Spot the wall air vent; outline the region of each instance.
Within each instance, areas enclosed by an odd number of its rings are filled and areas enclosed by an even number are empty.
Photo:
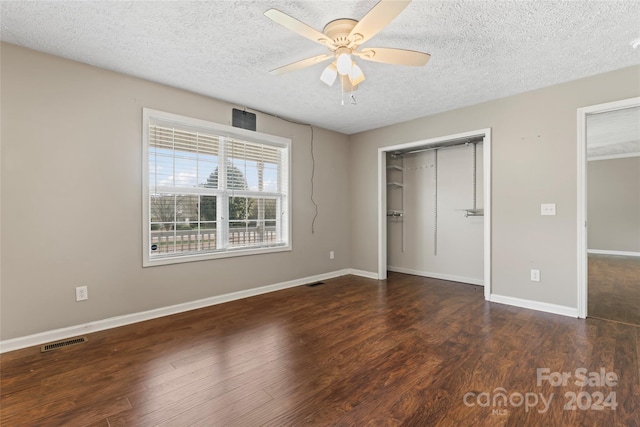
[[[234,108],[232,111],[232,126],[253,131],[256,131],[256,114]]]
[[[87,342],[88,340],[86,336],[81,337],[77,337],[59,341],[54,342],[41,345],[41,353],[51,351],[59,348],[66,347]]]

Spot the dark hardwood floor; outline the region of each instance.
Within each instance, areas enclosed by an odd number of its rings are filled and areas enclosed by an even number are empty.
[[[601,255],[589,254],[588,259],[588,316],[628,323],[640,326],[640,257]]]
[[[581,320],[486,302],[481,287],[393,273],[386,282],[350,276],[334,279],[315,287],[298,287],[93,334],[86,343],[42,354],[35,347],[1,355],[1,422],[3,426],[35,425],[154,426],[428,426],[640,426],[640,327],[593,319]],[[587,372],[615,372],[617,383],[580,385],[575,371],[583,367]],[[547,368],[551,379],[557,379],[555,373],[570,372],[566,385],[553,386],[546,379],[538,384],[537,368]],[[612,411],[605,398],[615,396],[616,409]],[[501,406],[500,392],[507,396],[506,404]],[[575,411],[563,408],[574,403]],[[579,398],[572,403],[572,392]]]

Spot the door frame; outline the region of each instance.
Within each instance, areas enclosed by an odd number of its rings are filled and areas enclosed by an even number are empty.
[[[587,147],[587,136],[586,121],[588,115],[613,111],[640,106],[640,97],[635,97],[622,100],[583,107],[577,109],[577,240],[578,260],[577,271],[577,309],[579,318],[586,318],[588,305],[588,268],[587,239],[588,235],[587,224],[587,157],[586,153]]]
[[[387,204],[386,153],[394,151],[415,148],[425,148],[440,142],[479,136],[484,137],[483,144],[483,190],[484,212],[484,243],[483,247],[484,265],[484,295],[486,300],[490,300],[491,290],[491,144],[491,128],[477,130],[450,135],[383,147],[378,148],[378,279],[383,280],[387,278],[387,225],[386,208]]]

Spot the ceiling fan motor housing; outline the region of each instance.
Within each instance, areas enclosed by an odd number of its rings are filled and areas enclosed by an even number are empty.
[[[335,46],[342,47],[348,47],[354,40],[349,40],[349,34],[358,22],[358,21],[351,19],[337,19],[328,23],[323,29],[323,33],[328,36]]]

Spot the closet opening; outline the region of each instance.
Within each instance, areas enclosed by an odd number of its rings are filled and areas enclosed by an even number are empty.
[[[491,213],[490,176],[491,140],[490,129],[469,132],[379,148],[378,247],[378,275],[381,280],[387,277],[387,271],[392,271],[484,286],[485,300],[490,298],[490,237]]]

